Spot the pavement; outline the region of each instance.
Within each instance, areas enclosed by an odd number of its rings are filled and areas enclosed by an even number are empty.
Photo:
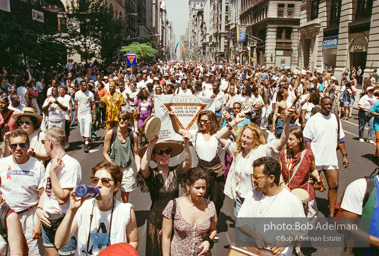
[[[345,132],[347,139],[345,143],[350,164],[348,168],[344,169],[340,169],[340,175],[338,197],[338,202],[347,185],[355,180],[371,174],[377,166],[373,160],[373,155],[375,151],[375,145],[364,142],[364,143],[358,141],[358,121],[355,117],[346,121],[342,120],[342,126]],[[75,158],[81,163],[83,175],[82,183],[90,184],[91,168],[104,159],[102,154],[103,142],[99,139],[104,135],[104,130],[98,131],[99,140],[91,142],[90,153],[87,154],[83,152],[83,142],[80,136],[78,127],[73,127],[71,133],[70,140],[70,147],[67,153]],[[220,240],[212,250],[212,255],[226,255],[230,244],[234,241],[234,228],[233,201],[226,196],[221,212],[218,224],[218,232]],[[134,206],[134,210],[136,214],[139,234],[139,246],[138,251],[139,255],[145,255],[146,220],[151,203],[151,201],[148,193],[142,193],[138,188],[129,195],[130,201]],[[336,255],[340,255],[342,248],[308,248],[303,251],[305,255],[323,256]],[[316,199],[319,211],[318,216],[323,217],[328,214],[327,192],[320,193],[318,190],[316,193]],[[342,168],[342,156],[338,152],[339,164]],[[353,117],[357,115],[357,111],[355,109]],[[367,138],[367,127],[365,133],[365,138]],[[373,138],[375,141],[375,134]]]

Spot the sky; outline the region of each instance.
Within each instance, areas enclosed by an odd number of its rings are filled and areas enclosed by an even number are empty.
[[[180,40],[180,36],[185,34],[185,31],[188,25],[189,15],[189,9],[188,0],[166,0],[166,4],[167,16],[168,20],[172,22],[173,24],[174,31],[175,37],[175,44]]]

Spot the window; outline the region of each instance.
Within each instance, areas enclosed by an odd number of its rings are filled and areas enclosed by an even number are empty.
[[[356,15],[355,19],[358,20],[366,19],[371,17],[373,2],[373,0],[358,0],[357,3]]]
[[[341,0],[332,0],[331,15],[331,20],[339,19],[338,20],[339,22],[341,7]]]
[[[294,17],[294,4],[288,4],[287,11],[287,17]]]
[[[317,18],[318,18],[319,1],[320,0],[313,0],[311,3],[311,12],[310,19],[313,20]]]
[[[280,17],[284,17],[284,10],[285,4],[278,4],[278,9],[277,16]]]
[[[290,27],[279,27],[278,26],[277,31],[276,39],[281,40],[291,40],[292,28]]]

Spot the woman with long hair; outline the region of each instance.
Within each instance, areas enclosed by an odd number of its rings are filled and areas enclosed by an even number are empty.
[[[246,124],[237,137],[236,142],[232,142],[226,138],[230,135],[230,131],[240,122],[244,120],[244,116],[239,115],[217,134],[217,138],[226,149],[234,158],[226,180],[224,194],[235,201],[234,208],[234,212],[235,216],[238,216],[239,209],[244,201],[246,194],[252,189],[251,178],[253,171],[252,164],[257,159],[265,156],[274,157],[278,154],[280,149],[287,143],[289,132],[290,120],[295,111],[295,107],[292,107],[285,111],[285,123],[283,131],[280,138],[271,141],[267,143],[264,135],[258,126],[252,123]]]
[[[223,193],[225,181],[224,176],[225,171],[219,155],[221,148],[221,146],[217,138],[220,126],[216,116],[214,112],[207,110],[200,112],[197,121],[198,131],[192,132],[192,140],[194,144],[195,150],[198,160],[197,166],[209,172],[210,176],[210,181],[207,185],[207,190],[204,198],[209,198],[209,200],[213,201],[216,207],[217,215],[218,217],[222,207],[225,196]],[[184,129],[180,129],[175,119],[175,113],[169,112],[171,120],[175,132],[181,135],[185,134],[188,131]]]
[[[311,174],[319,183],[320,179],[319,173],[315,165],[315,159],[312,151],[305,148],[305,144],[303,138],[303,131],[299,128],[294,128],[290,130],[286,149],[280,152],[279,161],[282,171],[280,179],[280,186],[290,191],[297,188],[301,188],[308,192],[309,196],[309,200],[305,206],[305,213],[308,218],[312,219],[316,217],[318,212],[317,205],[315,198],[315,189],[309,182]],[[302,255],[300,246],[298,246],[294,249],[297,255]]]
[[[209,180],[209,176],[208,172],[200,168],[190,168],[186,175],[185,182],[187,193],[183,196],[172,200],[168,203],[163,212],[162,246],[163,256],[176,255],[180,256],[185,255],[212,255],[210,250],[213,246],[213,240],[216,235],[217,217],[214,203],[204,198]]]

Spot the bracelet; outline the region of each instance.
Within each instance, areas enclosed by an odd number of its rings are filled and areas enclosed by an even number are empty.
[[[34,150],[32,156],[33,157],[35,157],[36,154]]]
[[[214,241],[208,236],[207,236],[202,240],[204,241],[208,241],[210,244],[210,248],[208,249],[212,249],[214,245]]]
[[[226,127],[229,128],[227,129],[231,131],[233,128],[228,122],[226,125]]]
[[[347,157],[347,154],[343,154],[343,157]]]

